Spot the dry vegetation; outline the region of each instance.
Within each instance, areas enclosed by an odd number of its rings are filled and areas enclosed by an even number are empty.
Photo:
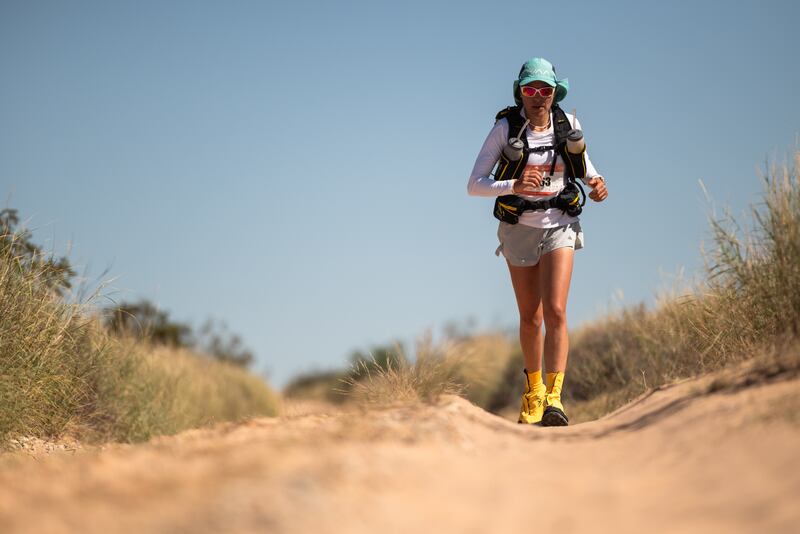
[[[662,298],[652,310],[639,305],[600,320],[571,333],[570,359],[565,392],[573,422],[597,418],[651,389],[675,380],[699,375],[750,359],[764,360],[762,365],[753,366],[756,374],[779,368],[782,374],[800,368],[800,353],[796,343],[800,326],[800,152],[796,152],[794,166],[772,167],[763,175],[763,200],[752,207],[752,225],[743,228],[730,214],[710,219],[714,247],[706,254],[706,279],[680,294]],[[417,346],[418,360],[409,363],[400,346],[396,347],[394,365],[360,361],[350,371],[318,373],[299,377],[287,388],[288,395],[344,399],[342,393],[371,404],[435,398],[438,394],[457,390],[480,406],[494,412],[515,411],[523,387],[522,358],[517,345],[500,335],[481,335],[433,346],[428,339]]]
[[[743,228],[730,214],[710,220],[714,246],[707,255],[706,279],[683,294],[664,298],[651,310],[641,305],[602,319],[573,332],[565,393],[573,422],[599,417],[650,389],[678,379],[695,376],[747,360],[753,363],[744,377],[725,379],[712,387],[734,387],[741,382],[797,373],[800,368],[800,187],[800,151],[791,166],[769,168],[763,177],[764,199],[752,209],[752,224]],[[47,262],[24,262],[7,246],[0,254],[0,445],[20,436],[49,438],[71,434],[82,439],[136,441],[216,421],[234,420],[253,415],[274,415],[277,410],[277,397],[260,379],[236,367],[181,350],[156,347],[124,336],[109,334],[84,304],[69,303],[51,286]],[[515,342],[497,333],[460,337],[434,345],[429,334],[418,341],[413,362],[400,345],[376,358],[357,357],[349,370],[314,373],[296,378],[285,390],[288,396],[320,398],[337,402],[353,400],[369,405],[432,401],[444,393],[459,393],[481,407],[497,412],[515,410],[522,387],[522,358]]]
[[[798,178],[800,155],[797,151],[793,167],[771,167],[763,176],[763,200],[752,207],[752,224],[745,228],[728,213],[721,218],[711,217],[713,247],[706,255],[706,280],[684,296],[665,298],[651,311],[639,306],[573,332],[567,393],[573,401],[585,402],[587,413],[580,416],[585,420],[613,409],[648,389],[679,379],[703,374],[752,358],[774,359],[772,355],[786,353],[782,366],[798,366],[796,341],[800,327],[800,182]]]
[[[493,398],[497,384],[502,382],[503,374],[513,354],[510,343],[501,336],[492,335],[478,336],[463,340],[447,340],[439,344],[433,344],[429,332],[417,342],[415,360],[411,362],[400,345],[395,347],[397,358],[388,360],[388,365],[382,365],[377,361],[358,361],[341,381],[345,386],[337,391],[363,403],[383,406],[407,402],[430,402],[447,393],[460,394],[480,406],[487,406]]]
[[[337,403],[354,401],[368,405],[386,406],[407,402],[428,402],[445,393],[457,393],[482,407],[489,409],[497,404],[498,388],[506,383],[505,375],[510,367],[516,368],[514,344],[501,334],[485,334],[459,338],[449,338],[437,344],[433,343],[429,331],[416,341],[414,361],[410,359],[402,345],[396,344],[391,347],[378,347],[367,355],[354,358],[348,369],[313,372],[296,377],[284,390],[284,395],[290,398],[314,399]]]
[[[0,253],[0,446],[5,446],[10,438],[21,436],[51,438],[71,434],[86,440],[109,440],[136,441],[213,421],[237,419],[245,416],[276,414],[277,398],[263,381],[239,368],[179,351],[155,348],[147,343],[110,335],[86,305],[66,302],[48,283],[48,262],[30,262],[14,254],[14,247],[4,247]]]

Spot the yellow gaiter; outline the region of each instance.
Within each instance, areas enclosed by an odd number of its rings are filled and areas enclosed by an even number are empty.
[[[542,382],[542,375],[541,370],[533,372],[529,372],[524,368],[524,373],[526,377],[526,389],[522,396],[522,399],[518,423],[535,424],[540,423],[544,411],[545,395],[545,386]]]
[[[546,393],[545,398],[546,406],[553,406],[563,411],[564,409],[560,399],[564,377],[564,371],[558,371],[560,372],[546,373]]]

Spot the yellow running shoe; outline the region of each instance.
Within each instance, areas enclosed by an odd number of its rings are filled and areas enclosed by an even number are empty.
[[[545,393],[545,386],[542,382],[541,374],[541,370],[531,373],[524,369],[526,380],[526,388],[522,398],[520,413],[518,423],[523,424],[540,424],[544,413]]]
[[[564,408],[561,402],[561,393],[564,377],[564,372],[546,373],[546,388],[544,412],[541,421],[541,426],[568,426],[568,418],[564,411]]]

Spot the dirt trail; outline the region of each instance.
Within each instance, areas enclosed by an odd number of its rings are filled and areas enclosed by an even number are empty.
[[[282,417],[188,432],[136,446],[113,446],[100,450],[57,451],[32,458],[20,452],[0,458],[0,532],[243,532],[386,533],[413,532],[506,533],[547,531],[558,532],[796,532],[800,520],[800,379],[795,377],[705,394],[710,377],[664,387],[597,421],[564,428],[542,428],[518,425],[490,414],[458,397],[444,397],[437,406],[420,406],[371,411],[308,413],[309,405],[291,405]]]

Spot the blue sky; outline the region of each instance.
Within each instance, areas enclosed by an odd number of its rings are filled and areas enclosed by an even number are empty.
[[[797,2],[571,2],[567,3],[411,2],[28,2],[0,1],[0,194],[27,219],[37,241],[64,252],[94,281],[107,269],[114,282],[103,291],[113,300],[150,298],[177,319],[198,324],[209,316],[226,321],[258,355],[256,370],[267,370],[271,383],[281,386],[295,373],[342,366],[349,352],[473,318],[479,328],[515,328],[517,311],[505,262],[494,256],[497,223],[491,216],[492,199],[466,196],[466,181],[496,111],[511,103],[511,84],[523,61],[534,56],[547,57],[572,84],[564,107],[577,108],[593,163],[608,178],[609,200],[588,205],[582,218],[587,247],[577,254],[568,311],[572,327],[593,319],[612,306],[648,301],[682,269],[691,275],[702,267],[700,244],[708,238],[708,208],[697,180],[703,180],[716,204],[741,215],[760,193],[755,167],[794,148],[800,127]]]

